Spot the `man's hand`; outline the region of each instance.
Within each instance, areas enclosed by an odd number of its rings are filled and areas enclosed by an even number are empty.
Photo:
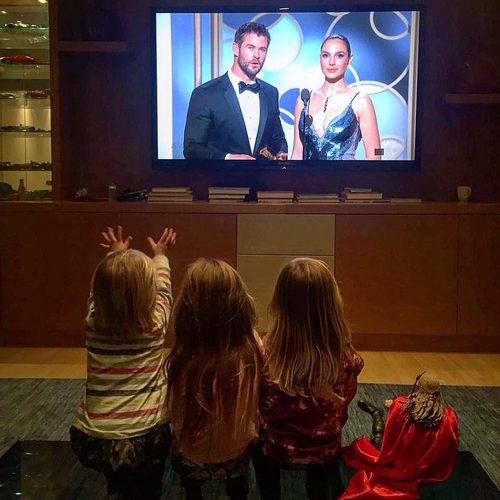
[[[150,237],[147,238],[153,252],[154,256],[161,255],[165,255],[170,248],[175,245],[176,241],[176,234],[173,228],[165,228],[159,240],[156,242]]]
[[[243,154],[229,154],[226,156],[226,160],[255,160],[255,158],[249,155]]]
[[[123,227],[118,224],[116,234],[112,227],[106,227],[104,231],[100,232],[104,240],[104,243],[100,242],[100,246],[108,249],[113,252],[127,250],[129,247],[132,240],[132,236],[127,236],[125,240],[123,240]]]

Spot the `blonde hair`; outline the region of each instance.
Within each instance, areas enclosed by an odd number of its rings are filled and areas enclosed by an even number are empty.
[[[347,354],[346,348],[350,341],[350,332],[344,317],[342,298],[335,278],[323,262],[309,258],[299,258],[291,261],[283,268],[276,283],[270,309],[274,320],[269,334],[265,339],[266,349],[268,353],[267,364],[271,378],[286,394],[309,396],[313,397],[331,389],[338,379],[343,356]]]
[[[424,372],[417,377],[413,388],[404,407],[408,417],[413,423],[421,425],[425,427],[433,427],[438,425],[443,417],[443,402],[440,390],[440,384],[438,380],[429,374]]]
[[[92,281],[92,286],[95,309],[95,322],[96,330],[100,333],[117,336],[121,335],[126,336],[137,334],[151,328],[153,323],[152,314],[154,307],[156,295],[156,274],[153,262],[150,258],[140,251],[129,249],[108,254],[100,263],[94,273]]]
[[[221,260],[200,258],[189,266],[174,309],[173,317],[176,342],[166,361],[168,388],[167,406],[173,422],[181,422],[180,429],[176,429],[180,439],[193,435],[202,427],[233,426],[233,432],[240,425],[246,425],[253,414],[244,404],[254,400],[256,407],[259,379],[262,363],[260,349],[254,334],[256,319],[254,302],[240,276],[230,265]]]

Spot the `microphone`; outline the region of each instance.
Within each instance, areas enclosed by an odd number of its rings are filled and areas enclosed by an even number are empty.
[[[302,159],[305,160],[307,156],[306,151],[307,153],[307,137],[305,131],[306,127],[312,125],[312,118],[308,112],[309,103],[311,94],[309,90],[303,87],[300,94],[301,99],[304,105],[303,111],[304,113],[304,117],[302,131],[303,144]]]

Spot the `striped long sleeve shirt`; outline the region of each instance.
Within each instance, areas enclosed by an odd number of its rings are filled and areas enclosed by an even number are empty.
[[[94,321],[94,305],[91,293],[86,321],[87,375],[86,389],[84,399],[78,411],[73,425],[88,435],[105,439],[121,439],[145,435],[153,426],[167,421],[165,404],[166,382],[162,367],[163,359],[163,346],[172,304],[172,296],[169,261],[165,256],[155,256],[153,260],[157,270],[156,286],[157,294],[154,312],[154,325],[152,329],[137,337],[124,339],[100,334],[96,331]]]

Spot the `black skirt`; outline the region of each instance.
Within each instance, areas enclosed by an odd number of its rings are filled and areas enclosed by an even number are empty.
[[[117,470],[121,466],[135,468],[149,464],[153,465],[159,462],[164,462],[169,453],[171,440],[171,432],[168,424],[154,426],[146,435],[131,438],[119,439],[104,439],[91,436],[73,426],[70,429],[71,447],[83,465],[98,471],[106,473]]]
[[[243,453],[239,456],[221,463],[205,463],[201,464],[192,462],[187,459],[179,452],[177,442],[174,435],[172,435],[171,455],[170,456],[172,467],[182,478],[197,479],[197,480],[206,481],[214,479],[228,479],[236,477],[246,473],[255,445],[254,443],[250,443]]]

